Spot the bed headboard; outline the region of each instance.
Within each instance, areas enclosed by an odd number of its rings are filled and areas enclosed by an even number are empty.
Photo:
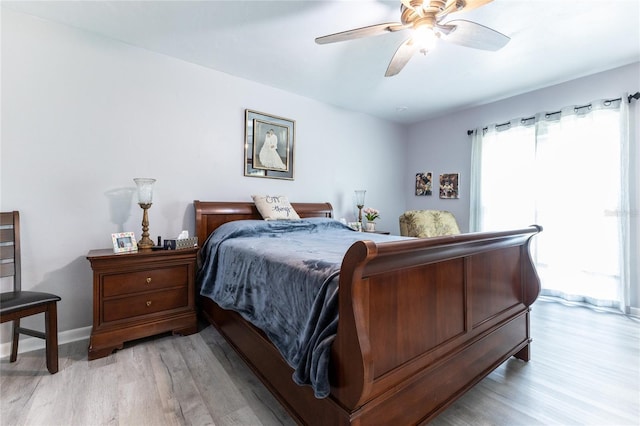
[[[196,234],[199,245],[203,245],[207,238],[216,228],[225,223],[236,220],[263,219],[253,202],[215,202],[194,200]],[[329,218],[333,217],[333,209],[330,203],[291,203],[293,207],[301,218],[316,217],[324,217]]]

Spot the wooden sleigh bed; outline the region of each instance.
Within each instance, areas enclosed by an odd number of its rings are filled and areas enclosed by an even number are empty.
[[[381,243],[363,240],[352,245],[343,259],[339,280],[339,318],[337,334],[331,350],[330,374],[331,392],[327,398],[317,399],[310,388],[297,385],[292,380],[292,369],[262,332],[234,312],[222,309],[209,298],[200,296],[200,307],[204,316],[215,326],[295,419],[302,424],[321,425],[403,425],[427,423],[512,355],[527,362],[530,357],[530,307],[540,292],[540,283],[529,253],[530,239],[542,230],[538,225],[519,230],[489,233],[476,233],[434,238]],[[196,234],[201,243],[220,225],[233,220],[262,218],[252,202],[194,202]],[[301,217],[332,217],[332,206],[327,203],[291,203]]]

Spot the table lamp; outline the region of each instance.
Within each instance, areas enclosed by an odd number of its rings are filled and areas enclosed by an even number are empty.
[[[355,194],[356,204],[359,210],[358,215],[358,222],[362,224],[362,210],[364,206],[365,200],[365,196],[366,190],[355,190]]]
[[[134,182],[136,183],[138,192],[138,203],[143,210],[142,229],[142,237],[138,244],[138,249],[148,249],[154,246],[153,242],[149,237],[149,232],[148,209],[152,206],[153,189],[153,185],[156,180],[151,178],[134,178]]]

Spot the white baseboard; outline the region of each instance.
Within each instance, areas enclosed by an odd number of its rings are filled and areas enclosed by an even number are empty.
[[[629,310],[629,314],[632,316],[636,317],[640,317],[640,308],[632,307],[630,307]]]
[[[92,325],[87,327],[79,328],[58,333],[58,343],[59,345],[73,342],[89,338],[92,329]],[[28,352],[45,348],[45,340],[33,337],[28,337],[26,338],[21,338],[18,347],[18,353]],[[0,344],[0,358],[9,357],[11,350],[11,341]]]

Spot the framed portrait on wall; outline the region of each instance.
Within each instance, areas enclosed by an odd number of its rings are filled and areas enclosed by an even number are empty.
[[[262,177],[294,180],[294,172],[295,121],[281,117],[271,115],[247,109],[245,113],[245,153],[244,176]]]
[[[423,173],[416,173],[415,188],[415,196],[432,196],[432,172],[425,172]]]
[[[439,193],[441,199],[459,199],[459,173],[450,173],[448,174],[441,174],[439,180]]]

